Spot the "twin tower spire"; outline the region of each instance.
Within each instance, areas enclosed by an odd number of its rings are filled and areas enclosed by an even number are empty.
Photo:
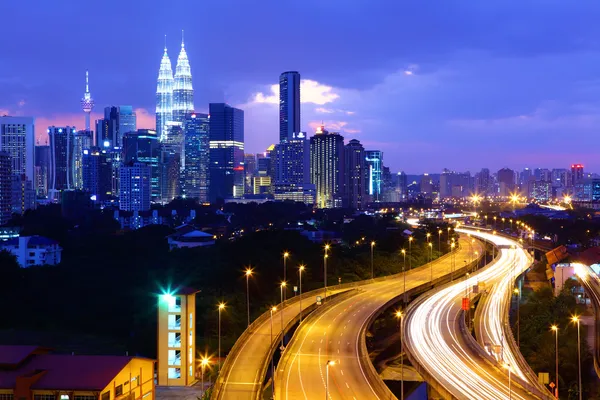
[[[182,123],[186,115],[194,111],[192,78],[190,65],[185,48],[182,30],[182,36],[181,49],[178,58],[174,77],[170,59],[167,52],[166,41],[166,35],[164,53],[160,65],[157,84],[156,99],[156,126],[157,134],[162,141],[167,135],[167,126],[169,122],[175,122]]]

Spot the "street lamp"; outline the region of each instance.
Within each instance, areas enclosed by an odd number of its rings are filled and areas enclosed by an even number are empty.
[[[454,267],[455,260],[455,256],[454,252],[455,244],[453,241],[451,244],[451,258],[452,256],[451,263],[451,281],[453,281],[453,274],[455,266]]]
[[[409,270],[413,269],[412,268],[412,260],[411,253],[412,255],[411,249],[412,245],[411,247],[412,242],[414,239],[411,235],[409,238]]]
[[[280,313],[281,317],[281,344],[282,350],[283,352],[284,342],[284,337],[283,335],[284,331],[283,318],[284,302],[283,298],[284,288],[286,288],[287,284],[284,280],[280,285],[281,301],[281,309]]]
[[[220,373],[221,367],[221,314],[222,312],[225,308],[225,303],[221,302],[218,306],[218,370]]]
[[[579,400],[582,400],[582,388],[581,367],[581,354],[580,333],[580,318],[577,316],[572,316],[572,321],[577,324],[578,344],[578,373],[579,395]]]
[[[328,385],[329,387],[329,367],[335,365],[335,361],[331,360],[328,360],[326,364],[326,400],[330,399],[329,398]]]
[[[205,368],[209,365],[210,361],[206,356],[205,356],[201,358],[201,363],[200,361],[201,367],[201,383],[202,393],[204,394],[205,387],[204,386],[204,378]]]
[[[558,368],[559,364],[558,359],[558,331],[559,329],[557,325],[552,325],[551,328],[555,335],[555,369],[556,367],[555,374],[555,396],[558,400],[559,392],[559,381]]]
[[[249,293],[249,279],[252,275],[253,274],[253,270],[249,267],[245,270],[246,283],[247,293],[247,326],[251,325],[250,324],[250,312]]]
[[[429,259],[431,274],[431,280],[433,283],[433,271],[432,254],[432,243],[428,243],[429,251]]]
[[[517,346],[520,347],[520,290],[516,287],[513,291],[517,298]]]
[[[504,367],[508,370],[508,386],[509,396],[509,400],[511,400],[512,396],[511,381],[511,367],[509,363],[505,363]]]
[[[441,237],[442,231],[440,228],[438,231],[438,253],[441,254]],[[438,256],[439,258],[439,255]]]
[[[405,399],[404,398],[404,386],[403,367],[403,357],[404,349],[403,340],[402,333],[403,335],[402,323],[403,315],[402,311],[397,310],[395,315],[396,317],[399,321],[399,329],[401,345],[401,400]]]
[[[287,281],[287,258],[288,258],[290,254],[287,251],[283,253],[283,281]],[[284,294],[284,301],[287,297],[287,289],[286,292]]]
[[[270,310],[270,343],[272,346],[273,342],[273,312],[277,311],[277,307],[276,306],[272,306]],[[271,357],[271,369],[272,377],[271,377],[273,384],[273,393],[275,393],[274,364],[274,357]]]
[[[428,244],[429,243],[431,235],[431,233],[427,232],[426,236],[426,240]]]
[[[401,252],[403,256],[403,265],[402,269],[404,284],[403,295],[404,305],[406,306],[407,301],[406,298],[406,272],[405,274],[406,268],[406,250],[402,248]]]
[[[330,248],[329,244],[326,244],[324,248],[324,301],[326,300],[327,294],[327,265],[328,251]]]
[[[374,279],[374,264],[373,260],[374,252],[375,241],[372,241],[371,244],[371,278]]]
[[[305,267],[304,265],[300,265],[299,268],[299,290],[300,298],[299,296],[300,312],[300,323],[302,323],[302,273],[305,269]]]

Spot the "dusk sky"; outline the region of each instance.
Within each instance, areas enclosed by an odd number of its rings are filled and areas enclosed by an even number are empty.
[[[475,172],[481,168],[566,167],[575,162],[584,164],[587,170],[600,171],[600,1],[539,0],[417,1],[391,0],[188,0],[154,1],[2,0],[2,22],[0,76],[0,114],[35,116],[38,139],[44,143],[47,126],[71,124],[83,129],[85,119],[79,103],[84,91],[85,70],[89,68],[91,91],[96,104],[93,120],[109,105],[132,105],[137,111],[139,128],[154,128],[156,81],[166,33],[169,53],[174,69],[183,30],[193,76],[196,111],[207,111],[209,102],[226,102],[245,110],[245,152],[261,152],[278,138],[278,77],[282,71],[297,70],[302,74],[302,128],[312,136],[321,119],[329,131],[339,131],[347,140],[357,138],[369,149],[384,150],[384,164],[407,173],[440,172],[442,168]]]

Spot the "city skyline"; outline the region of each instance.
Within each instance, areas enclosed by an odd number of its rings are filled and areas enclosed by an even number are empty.
[[[90,89],[97,104],[91,119],[97,119],[103,107],[116,104],[134,104],[140,127],[153,129],[157,65],[162,54],[165,32],[169,48],[176,49],[184,28],[194,79],[196,112],[207,112],[209,102],[225,102],[246,111],[246,152],[261,152],[278,139],[277,78],[285,70],[298,70],[304,78],[301,129],[312,135],[322,119],[328,131],[339,131],[347,140],[358,139],[368,149],[383,149],[392,170],[410,173],[439,171],[445,168],[474,171],[480,168],[568,167],[572,163],[583,163],[588,170],[600,170],[593,149],[563,146],[563,141],[592,142],[600,124],[600,91],[596,84],[600,47],[586,38],[596,36],[595,18],[600,12],[600,5],[545,5],[543,18],[529,18],[537,9],[534,4],[498,3],[474,7],[448,4],[441,9],[428,11],[424,5],[412,4],[395,24],[386,15],[385,6],[369,7],[363,2],[325,5],[308,2],[278,5],[297,13],[292,23],[308,18],[316,24],[340,14],[350,23],[369,17],[381,21],[376,30],[355,29],[348,38],[338,33],[306,30],[291,33],[295,45],[281,48],[282,39],[270,37],[273,29],[284,29],[284,21],[263,20],[274,5],[267,2],[251,9],[240,2],[232,16],[236,30],[219,25],[230,5],[214,4],[203,10],[215,14],[201,30],[192,24],[196,4],[183,1],[170,8],[141,9],[134,3],[123,6],[115,22],[133,17],[165,22],[136,28],[123,24],[123,31],[102,33],[100,29],[86,28],[85,39],[69,33],[85,19],[76,17],[91,12],[91,5],[79,4],[71,10],[75,22],[69,28],[57,26],[51,33],[34,35],[43,24],[36,24],[54,13],[44,5],[32,10],[21,4],[8,4],[10,15],[31,17],[32,23],[26,30],[8,21],[14,39],[8,43],[6,56],[18,62],[0,66],[0,114],[35,116],[37,137],[41,144],[48,125],[85,127],[79,101],[86,69],[90,71]],[[61,66],[41,62],[49,56],[47,48],[59,48],[64,54]],[[360,39],[371,45],[362,48],[360,58],[345,42]],[[76,51],[84,42],[87,49],[110,47],[113,53],[91,51],[83,58]],[[509,23],[494,23],[493,10],[505,10]],[[557,20],[568,21],[560,35],[548,32]],[[390,39],[372,42],[383,33],[393,38],[395,45],[389,49]],[[116,46],[124,35],[133,46]],[[426,31],[432,23],[441,27],[434,33]],[[470,157],[456,157],[457,152],[467,151]],[[222,34],[227,41],[211,40]],[[529,30],[517,29],[527,21]],[[24,55],[21,50],[25,45],[31,50]]]

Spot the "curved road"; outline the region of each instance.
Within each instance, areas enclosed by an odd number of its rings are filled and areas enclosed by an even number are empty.
[[[364,331],[372,316],[388,303],[404,293],[404,274],[390,279],[362,286],[360,293],[320,312],[306,320],[296,333],[285,352],[278,366],[276,374],[276,400],[299,399],[311,400],[325,397],[327,374],[326,364],[328,360],[334,361],[336,365],[329,367],[329,399],[354,399],[358,400],[379,399],[381,394],[377,388],[377,384],[371,385],[368,371],[370,360],[360,351],[365,339]],[[406,291],[431,282],[431,267],[433,263],[434,280],[449,275],[454,269],[453,264],[463,268],[465,260],[469,261],[476,250],[482,255],[482,248],[479,243],[473,244],[465,238],[460,238],[460,249],[452,256],[448,256],[432,263],[412,270],[406,273]]]
[[[446,392],[445,396],[460,399],[524,399],[551,398],[542,392],[531,393],[525,387],[529,385],[523,381],[526,377],[519,364],[517,356],[511,353],[509,346],[504,346],[501,358],[506,369],[501,368],[498,363],[485,357],[485,351],[462,329],[460,321],[463,316],[461,308],[462,299],[467,293],[470,297],[474,285],[484,281],[487,286],[499,284],[502,290],[510,290],[515,277],[525,271],[530,266],[530,259],[518,243],[510,239],[491,234],[464,230],[457,230],[488,240],[500,248],[500,255],[494,262],[458,283],[452,284],[418,299],[416,303],[410,307],[404,325],[405,339],[405,348],[426,379]],[[511,297],[498,291],[498,298],[493,298],[488,304],[489,309],[483,315],[481,331],[488,340],[495,344],[503,344],[504,321],[507,319],[506,308]]]

